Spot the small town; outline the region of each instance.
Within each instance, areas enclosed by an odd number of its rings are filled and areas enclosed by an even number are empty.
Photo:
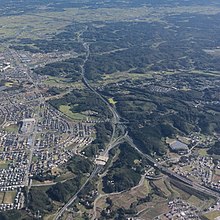
[[[38,90],[36,84],[40,83],[41,79],[33,74],[28,66],[31,62],[44,64],[67,58],[73,56],[73,54],[63,54],[55,53],[47,56],[39,55],[32,55],[26,52],[19,54],[11,49],[7,49],[4,53],[0,54],[0,80],[1,84],[0,89],[2,94],[0,100],[0,113],[2,117],[1,125],[2,129],[0,133],[0,143],[1,147],[0,152],[0,210],[20,209],[24,207],[24,201],[23,188],[32,186],[32,176],[37,176],[49,171],[50,173],[55,168],[67,162],[72,156],[80,151],[93,141],[95,132],[91,118],[84,121],[74,122],[62,113],[46,103],[46,99],[50,99],[50,97],[46,97],[44,92]]]

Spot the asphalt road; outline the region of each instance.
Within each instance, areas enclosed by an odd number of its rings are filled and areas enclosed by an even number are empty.
[[[62,215],[64,212],[68,207],[69,206],[75,201],[78,195],[91,179],[98,174],[101,169],[100,165],[99,167],[98,165],[93,171],[89,177],[76,193],[72,196],[70,200],[59,210],[54,219],[54,220],[58,220]]]
[[[127,142],[135,149],[155,167],[159,169],[159,170],[167,175],[172,178],[174,178],[194,188],[199,191],[215,197],[220,197],[220,194],[212,190],[191,181],[169,170],[163,166],[159,164],[150,156],[146,154],[139,150],[139,148],[134,144],[133,140],[128,134],[125,124],[121,123],[120,122],[120,117],[116,110],[110,104],[103,96],[92,87],[85,75],[85,65],[90,55],[90,51],[89,44],[88,44],[82,40],[81,35],[83,34],[83,30],[79,35],[78,38],[79,42],[83,44],[83,45],[86,50],[86,57],[81,67],[82,71],[81,70],[82,80],[85,86],[102,100],[104,104],[108,107],[112,114],[112,119],[111,121],[113,129],[112,136],[107,148],[104,153],[105,156],[107,156],[110,150],[116,146],[123,141]],[[76,200],[77,196],[79,193],[93,177],[99,173],[100,169],[96,168],[92,173],[88,179],[86,181],[81,187],[76,194],[71,197],[71,198],[59,211],[55,217],[54,220],[58,220],[62,215],[65,210]],[[118,130],[123,134],[118,137],[116,135],[116,125]]]

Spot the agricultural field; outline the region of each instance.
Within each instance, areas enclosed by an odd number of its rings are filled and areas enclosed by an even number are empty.
[[[139,214],[140,218],[147,219],[152,219],[158,216],[159,215],[160,215],[169,211],[169,210],[166,199],[161,199],[160,197],[156,197],[153,202],[151,206],[149,203],[150,206],[145,210],[141,210],[141,213]]]
[[[104,196],[100,199],[97,202],[97,209],[98,215],[100,215],[99,211],[100,212],[109,205],[106,204],[106,199],[107,197],[111,199],[113,205],[113,209],[116,210],[119,208],[123,207],[125,209],[129,209],[129,208],[133,202],[134,204],[139,198],[143,198],[144,197],[150,193],[150,188],[149,184],[147,180],[145,180],[143,184],[138,187],[134,187],[134,188],[128,191],[123,192],[119,193],[113,193],[109,195]],[[142,206],[138,207],[136,208],[141,210]]]
[[[168,0],[113,0],[109,1],[91,0],[64,0],[60,1],[40,0],[2,0],[0,6],[0,56],[2,100],[0,111],[2,122],[19,122],[26,118],[35,118],[32,134],[20,134],[18,125],[8,125],[0,131],[2,148],[8,153],[1,152],[0,169],[7,169],[10,161],[9,173],[21,164],[19,178],[23,178],[19,184],[24,184],[26,198],[22,212],[18,211],[0,213],[0,219],[13,220],[27,219],[26,214],[32,219],[36,218],[48,220],[56,219],[56,213],[60,214],[62,220],[77,219],[127,219],[135,217],[142,219],[151,219],[168,212],[173,208],[169,203],[178,200],[195,208],[200,213],[209,210],[216,202],[211,188],[208,195],[201,193],[211,167],[215,169],[212,177],[215,182],[220,182],[220,144],[219,140],[220,126],[220,73],[219,53],[220,41],[220,3],[215,0]],[[197,168],[203,165],[206,173],[191,178],[192,182],[203,185],[191,187],[185,184],[183,179],[165,175],[167,169],[181,176],[185,173],[198,173]],[[189,150],[185,155],[169,146],[173,140],[178,140],[186,144]],[[16,192],[0,192],[0,203],[12,203]],[[203,214],[205,219],[215,218],[219,212],[210,212]],[[106,164],[102,167],[97,165],[99,156],[104,156]],[[74,199],[66,212],[61,209],[70,199]],[[186,161],[199,157],[195,168]],[[26,154],[17,154],[13,148],[21,148]],[[198,156],[209,157],[210,162],[205,163],[206,159]],[[199,183],[201,175],[206,176]],[[10,185],[15,182],[13,177]]]

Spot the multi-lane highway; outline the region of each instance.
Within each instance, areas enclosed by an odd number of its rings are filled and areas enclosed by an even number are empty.
[[[145,158],[156,168],[158,169],[165,174],[172,178],[174,178],[194,188],[199,191],[207,194],[214,197],[219,198],[220,198],[220,193],[219,193],[208,188],[190,180],[185,177],[178,174],[168,169],[162,165],[160,164],[156,161],[150,156],[146,154],[145,154],[141,151],[138,148],[134,143],[132,139],[127,135],[126,137],[126,141],[134,148]]]
[[[112,114],[112,118],[111,122],[113,130],[111,138],[109,143],[107,147],[103,153],[104,156],[108,156],[110,150],[117,145],[122,142],[127,135],[127,132],[125,132],[124,126],[120,124],[121,131],[123,131],[120,136],[117,136],[116,131],[116,125],[119,124],[120,118],[117,112],[116,111],[103,96],[94,89],[89,82],[85,75],[85,66],[87,62],[90,55],[90,51],[89,44],[84,42],[81,36],[83,32],[82,30],[82,32],[78,34],[78,41],[82,43],[86,51],[86,53],[84,61],[82,65],[81,66],[81,70],[82,80],[84,84],[93,94],[98,96],[108,108]],[[94,176],[98,175],[101,169],[100,165],[94,169],[94,170],[87,180],[85,182],[80,188],[75,195],[73,195],[67,203],[59,210],[54,218],[54,220],[58,220],[62,215],[67,208],[76,200],[77,196],[87,184]]]
[[[84,42],[84,40],[81,36],[86,29],[84,31],[80,32],[78,36],[78,40],[84,47],[86,51],[86,55],[83,63],[81,67],[82,80],[85,86],[93,93],[99,97],[108,108],[112,114],[111,122],[113,129],[112,135],[109,143],[103,154],[104,156],[108,156],[110,150],[115,147],[119,144],[125,141],[127,142],[141,154],[145,158],[155,167],[165,174],[172,178],[174,178],[188,185],[201,192],[205,193],[214,197],[220,198],[220,194],[197,183],[195,183],[190,180],[171,171],[165,167],[161,165],[150,156],[140,151],[138,147],[134,144],[133,140],[128,134],[127,130],[126,125],[120,122],[120,117],[115,108],[94,88],[92,86],[88,80],[85,75],[85,66],[89,58],[90,54],[90,47],[89,43]],[[55,216],[54,220],[58,220],[64,212],[75,200],[80,191],[84,188],[89,181],[100,172],[101,168],[97,167],[86,181],[81,187],[76,194],[72,196],[70,200],[63,206]],[[119,132],[116,132],[116,128]],[[120,133],[120,136],[116,135]]]

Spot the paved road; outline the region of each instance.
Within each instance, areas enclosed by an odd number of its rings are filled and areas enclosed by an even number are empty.
[[[145,158],[156,168],[157,168],[162,172],[169,176],[169,177],[174,178],[190,186],[199,191],[207,194],[217,198],[220,198],[220,193],[214,191],[206,187],[192,181],[172,171],[161,165],[157,162],[150,156],[146,154],[145,154],[141,151],[138,148],[134,143],[132,139],[128,136],[126,136],[126,141],[134,148]]]
[[[94,89],[90,84],[88,80],[85,75],[85,64],[86,64],[88,60],[90,55],[90,51],[89,44],[84,42],[84,41],[81,36],[83,33],[87,28],[86,29],[78,34],[78,41],[83,44],[84,47],[86,51],[86,55],[83,63],[81,66],[81,70],[82,80],[85,86],[92,92],[99,97],[112,113],[112,118],[111,122],[113,130],[112,135],[106,150],[103,153],[104,156],[108,156],[110,150],[119,144],[124,141],[124,140],[127,135],[127,133],[123,124],[119,124],[120,120],[120,118],[117,112],[116,111],[103,96]],[[58,220],[62,215],[67,208],[69,206],[76,200],[77,196],[91,179],[99,173],[101,169],[101,167],[97,167],[86,181],[81,187],[76,194],[71,197],[71,198],[62,208],[56,215],[54,219],[54,220]],[[121,135],[117,137],[116,130],[116,124],[120,130]]]
[[[31,169],[31,165],[34,151],[35,147],[35,143],[37,132],[37,127],[40,116],[40,107],[45,101],[39,89],[37,81],[33,79],[32,74],[32,72],[29,68],[28,70],[26,73],[27,78],[34,86],[34,90],[36,94],[40,94],[38,108],[36,113],[35,114],[35,123],[33,133],[28,136],[32,138],[32,142],[30,148],[29,158],[26,171],[26,174],[24,178],[24,185],[27,186],[28,186],[28,192],[31,186],[31,181],[29,181],[29,176]],[[21,66],[21,64],[24,68],[28,68],[29,67],[23,65],[21,59],[17,53],[10,49],[9,50],[9,51],[14,59],[15,63],[16,61],[17,66]]]
[[[88,43],[84,42],[83,38],[81,36],[83,33],[87,28],[86,29],[78,34],[78,41],[83,44],[84,48],[85,48],[86,52],[85,60],[81,66],[81,70],[82,80],[84,84],[87,88],[101,99],[106,105],[111,112],[112,114],[112,118],[111,122],[113,129],[111,139],[104,153],[105,156],[107,156],[109,152],[113,147],[117,146],[120,142],[125,140],[134,148],[154,166],[170,177],[173,178],[177,179],[182,182],[189,185],[197,190],[202,192],[219,198],[220,194],[213,191],[205,187],[191,181],[169,170],[163,166],[159,164],[150,156],[146,154],[145,154],[141,151],[139,149],[134,143],[131,137],[129,137],[125,124],[121,123],[120,122],[120,117],[119,115],[113,106],[98,92],[92,87],[85,75],[85,65],[87,62],[89,58],[90,54],[90,46]],[[93,177],[99,173],[99,170],[96,168],[92,173],[88,179],[86,181],[81,187],[76,194],[71,197],[71,198],[63,207],[57,214],[54,219],[54,220],[58,220],[62,215],[63,213],[67,208],[69,206],[76,200],[78,194],[86,185]],[[116,130],[116,125],[119,132],[120,131],[121,135],[117,137]]]
[[[63,213],[68,207],[69,206],[75,201],[78,195],[91,179],[93,179],[94,175],[95,176],[100,172],[101,168],[100,166],[97,166],[93,171],[90,176],[80,188],[71,198],[62,208],[62,209],[59,210],[54,219],[54,220],[58,220],[62,215]]]
[[[125,190],[120,192],[116,192],[105,194],[99,194],[99,196],[95,199],[94,203],[93,212],[93,216],[91,220],[95,220],[97,215],[97,207],[96,207],[98,200],[104,197],[108,197],[114,195],[119,195],[127,191]],[[133,187],[128,191],[130,191],[134,190],[140,187],[144,184],[144,180],[146,179],[146,174],[143,174],[141,177],[140,181],[139,181],[138,185],[137,185]]]

